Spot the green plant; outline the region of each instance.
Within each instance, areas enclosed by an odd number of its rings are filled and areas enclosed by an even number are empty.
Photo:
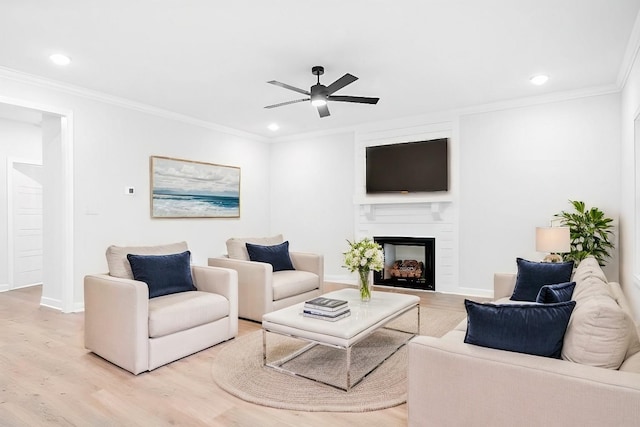
[[[585,202],[569,200],[575,211],[571,212],[562,211],[554,216],[562,219],[562,225],[570,227],[571,251],[563,256],[565,261],[572,260],[577,263],[583,259],[590,255],[594,257],[602,267],[606,264],[605,258],[610,258],[610,251],[614,246],[610,239],[613,234],[612,229],[612,219],[605,216],[601,210],[595,207],[586,210]]]

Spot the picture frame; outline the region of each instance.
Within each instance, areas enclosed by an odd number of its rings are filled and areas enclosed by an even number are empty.
[[[238,167],[160,156],[150,156],[150,206],[152,218],[240,218],[240,168]]]

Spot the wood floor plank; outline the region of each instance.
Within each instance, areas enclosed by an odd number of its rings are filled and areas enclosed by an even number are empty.
[[[66,314],[39,305],[42,287],[37,286],[0,293],[0,425],[5,426],[160,426],[186,425],[193,426],[326,426],[339,427],[404,426],[407,422],[406,405],[367,413],[337,413],[279,410],[249,403],[228,394],[216,385],[211,375],[211,366],[218,352],[227,344],[223,343],[152,371],[135,376],[84,349],[83,340],[84,317],[82,313]],[[415,291],[406,291],[421,297],[421,305],[464,312],[463,296]],[[261,329],[260,323],[239,320],[239,336]],[[327,283],[327,290],[341,289],[346,285]],[[393,289],[375,289],[398,292]]]

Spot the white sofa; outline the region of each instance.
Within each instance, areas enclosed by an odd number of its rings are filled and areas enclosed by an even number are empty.
[[[187,251],[187,243],[181,242],[162,246],[130,247],[111,246],[106,250],[110,273],[87,275],[84,280],[85,320],[85,347],[105,359],[135,374],[152,370],[163,365],[237,336],[238,330],[238,313],[237,274],[234,270],[201,266],[191,266],[192,277],[196,290],[165,295],[150,299],[147,283],[134,280],[126,254],[160,255],[171,254]]]
[[[572,298],[577,302],[564,338],[563,359],[555,359],[482,347],[464,343],[466,320],[442,338],[419,336],[409,342],[408,381],[408,426],[640,426],[640,344],[637,325],[633,322],[627,301],[617,283],[608,282],[594,259],[586,259],[577,267],[573,280],[577,283]],[[496,303],[507,303],[515,284],[516,274],[496,274],[494,284]]]
[[[296,252],[288,252],[295,270],[278,271],[274,272],[271,264],[260,262],[250,261],[246,246],[247,242],[259,245],[268,246],[284,243],[283,235],[277,235],[272,237],[254,238],[231,238],[227,240],[227,257],[208,258],[208,265],[218,267],[233,269],[238,273],[239,303],[238,311],[240,318],[261,322],[263,314],[314,298],[323,293],[324,279],[324,260],[323,255],[319,254]]]

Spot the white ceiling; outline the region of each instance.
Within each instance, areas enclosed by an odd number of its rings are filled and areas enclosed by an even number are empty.
[[[274,137],[346,127],[357,124],[533,96],[617,84],[627,45],[640,7],[640,0],[323,0],[237,0],[233,1],[195,0],[115,0],[103,1],[69,0],[58,2],[39,0],[0,0],[0,66],[79,86],[266,137]],[[266,84],[271,79],[306,89],[316,82],[310,67],[323,64],[327,72],[320,79],[326,86],[347,72],[361,78],[335,94],[381,97],[377,106],[330,102],[331,117],[321,119],[308,102],[267,110],[263,106],[304,97],[297,93]],[[66,69],[52,64],[47,58],[53,52],[64,52],[74,60]],[[529,84],[529,77],[538,73],[550,74],[549,83],[540,87]],[[265,127],[275,121],[282,127],[276,134]]]

